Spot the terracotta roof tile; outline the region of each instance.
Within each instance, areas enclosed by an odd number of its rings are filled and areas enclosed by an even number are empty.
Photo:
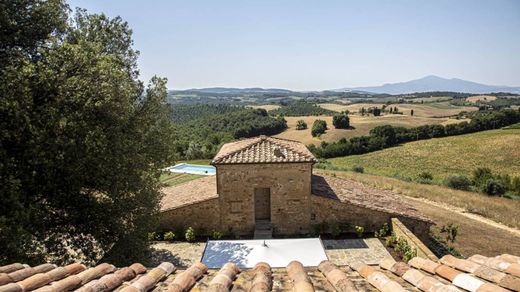
[[[191,204],[204,201],[218,197],[217,192],[215,176],[208,176],[203,178],[193,180],[176,186],[166,187],[161,190],[164,195],[161,202],[161,212]]]
[[[171,263],[165,262],[150,270],[146,270],[140,263],[117,269],[112,265],[104,264],[85,270],[83,266],[75,264],[60,268],[56,268],[34,274],[20,278],[19,281],[0,285],[0,292],[11,291],[51,291],[55,292],[75,290],[84,292],[105,291],[123,291],[127,292],[164,291],[174,292],[189,291],[331,291],[459,291],[467,290],[472,291],[520,291],[519,278],[509,274],[484,266],[499,273],[499,277],[481,277],[479,271],[481,264],[473,262],[469,264],[464,262],[469,260],[446,257],[436,262],[416,257],[407,264],[389,258],[381,262],[380,266],[369,266],[359,261],[353,261],[350,267],[339,267],[328,261],[324,261],[316,268],[303,267],[299,262],[293,261],[284,269],[272,269],[267,263],[259,263],[252,269],[241,270],[234,264],[228,263],[219,270],[208,270],[203,263],[197,263],[185,270],[178,270]],[[0,267],[0,271],[13,272],[29,268],[17,265]],[[474,271],[467,273],[457,268]],[[440,262],[452,265],[452,268]],[[506,257],[495,257],[501,260]],[[476,256],[482,260],[482,256]]]
[[[260,136],[254,138],[246,139],[224,144],[211,163],[212,164],[233,164],[256,163],[287,163],[310,162],[316,162],[314,155],[307,149],[305,145],[299,142],[290,140],[283,139],[264,136]]]
[[[318,196],[332,199],[370,209],[383,212],[421,220],[431,222],[428,218],[424,217],[418,210],[407,204],[395,193],[370,187],[366,185],[355,181],[342,178],[336,178],[327,176],[313,175],[312,180],[312,194]]]

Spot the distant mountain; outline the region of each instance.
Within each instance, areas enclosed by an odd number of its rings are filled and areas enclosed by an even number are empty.
[[[286,89],[268,88],[267,89],[261,88],[234,88],[216,87],[211,88],[204,88],[196,89],[196,88],[184,90],[171,90],[171,92],[177,93],[192,92],[220,94],[235,94],[239,95],[254,94],[286,94],[294,92]]]
[[[422,78],[405,82],[395,83],[390,83],[379,86],[365,87],[343,88],[335,91],[350,91],[393,94],[402,94],[420,92],[443,91],[460,92],[476,94],[483,93],[499,92],[520,93],[520,87],[498,86],[482,84],[455,78],[449,79],[431,75]]]

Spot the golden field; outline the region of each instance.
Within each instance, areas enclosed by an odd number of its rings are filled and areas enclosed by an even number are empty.
[[[307,145],[312,144],[319,145],[322,141],[331,142],[337,141],[342,138],[349,138],[357,136],[368,135],[370,130],[375,127],[388,124],[395,126],[400,126],[409,128],[422,125],[439,124],[443,125],[462,122],[464,120],[460,120],[449,118],[437,118],[403,115],[386,115],[377,117],[369,116],[349,115],[351,125],[354,129],[335,129],[332,124],[332,116],[311,116],[289,117],[285,117],[289,128],[280,134],[274,135],[277,137],[299,141]],[[327,132],[319,137],[312,137],[311,132],[312,124],[317,119],[326,120],[328,128]],[[308,124],[308,129],[304,130],[296,130],[296,125],[298,120],[303,120]]]
[[[418,104],[391,104],[387,107],[397,107],[400,112],[403,112],[403,115],[410,115],[410,112],[413,108],[414,112],[414,116],[419,117],[446,117],[456,115],[463,111],[475,111],[479,109],[476,107],[472,107],[466,106],[464,107],[451,105],[443,102],[444,103]],[[323,108],[339,112],[342,111],[348,110],[352,112],[358,113],[361,108],[377,107],[382,108],[383,104],[360,103],[358,104],[345,105],[335,104],[318,104]]]

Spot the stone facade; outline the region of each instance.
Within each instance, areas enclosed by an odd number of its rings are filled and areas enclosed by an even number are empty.
[[[167,231],[176,230],[183,231],[188,227],[192,227],[201,233],[205,233],[209,234],[213,230],[217,230],[222,231],[220,224],[220,216],[219,199],[215,198],[183,206],[182,207],[169,209],[161,212],[159,219],[159,226],[162,231]]]
[[[268,164],[233,164],[217,165],[217,188],[219,196],[219,202],[221,213],[221,229],[238,234],[253,234],[255,227],[255,205],[254,198],[255,188],[270,188],[271,223],[274,229],[274,234],[297,234],[307,232],[310,224],[312,163],[272,163]]]
[[[376,231],[385,223],[391,224],[391,218],[397,218],[422,239],[426,239],[432,222],[422,216],[414,209],[402,202],[398,196],[390,192],[377,190],[357,182],[337,178],[313,175],[312,170],[315,159],[302,143],[267,137],[261,137],[225,144],[212,163],[216,168],[216,176],[197,180],[170,188],[165,191],[160,222],[163,231],[191,226],[199,230],[199,234],[213,230],[236,235],[252,235],[257,227],[267,223],[272,227],[273,235],[285,235],[294,236],[308,234],[314,231],[316,226],[339,224],[353,226],[363,226],[367,232]]]
[[[373,232],[378,230],[385,223],[391,224],[391,218],[396,217],[420,238],[427,241],[429,229],[432,223],[428,221],[417,220],[417,219],[394,214],[394,213],[371,209],[351,204],[340,202],[336,200],[316,196],[312,196],[311,220],[311,224],[314,225],[325,223],[330,226],[334,224],[348,224],[352,227],[356,226],[363,226],[366,232]]]

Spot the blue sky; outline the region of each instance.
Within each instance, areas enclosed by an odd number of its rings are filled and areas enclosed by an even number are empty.
[[[520,1],[512,0],[468,1],[318,1],[286,0],[238,1],[200,1],[74,0],[69,2],[71,7],[82,7],[93,13],[104,13],[110,16],[119,16],[128,21],[134,32],[135,47],[141,52],[139,63],[142,79],[147,80],[154,75],[169,78],[168,87],[174,89],[221,86],[228,87],[272,87],[299,90],[313,90],[372,85],[410,80],[433,74],[443,77],[465,79],[486,84],[520,86]]]

